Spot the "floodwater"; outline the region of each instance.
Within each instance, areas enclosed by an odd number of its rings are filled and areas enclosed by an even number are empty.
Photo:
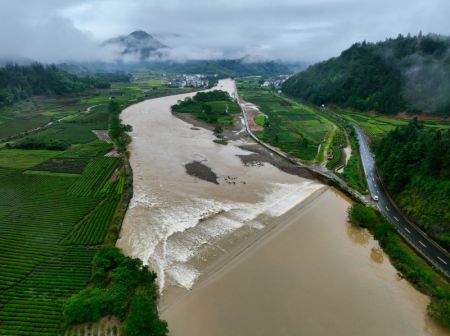
[[[128,254],[140,258],[157,272],[160,288],[164,290],[171,286],[190,288],[201,274],[203,269],[210,266],[212,259],[220,259],[226,254],[229,246],[253,234],[269,229],[266,219],[279,216],[315,192],[325,187],[319,183],[284,173],[269,164],[245,166],[237,155],[248,155],[252,153],[239,148],[240,142],[232,142],[225,146],[212,141],[216,138],[210,131],[197,128],[173,116],[169,107],[192,93],[149,100],[129,107],[121,115],[124,123],[132,125],[132,142],[129,148],[131,155],[130,159],[134,177],[134,195],[125,218],[118,246]],[[218,177],[218,185],[187,174],[185,165],[195,161],[209,167]],[[220,89],[226,90],[234,95],[234,81],[223,80],[218,83]]]
[[[350,204],[343,196],[330,189],[313,200],[303,208],[295,208],[279,218],[284,227],[261,239],[241,256],[235,259],[209,278],[162,309],[162,317],[168,321],[171,336],[216,336],[243,335],[247,336],[300,335],[443,335],[447,334],[426,317],[425,309],[428,299],[403,280],[399,280],[391,264],[367,231],[355,228],[346,222],[346,210]]]
[[[126,216],[118,244],[128,255],[139,257],[157,272],[162,295],[159,308],[163,318],[169,322],[170,336],[277,335],[445,335],[443,331],[428,320],[425,311],[428,299],[398,277],[388,260],[367,231],[351,227],[346,221],[346,211],[351,203],[345,197],[320,183],[284,173],[269,164],[245,166],[237,155],[252,154],[239,148],[240,142],[235,141],[226,146],[214,143],[215,136],[209,131],[197,128],[171,115],[170,106],[192,93],[149,100],[128,108],[121,114],[124,122],[133,126],[130,158],[134,176],[134,196]],[[184,166],[195,160],[210,168],[218,177],[217,184],[188,175]],[[219,86],[233,94],[234,86],[232,80],[219,81]]]

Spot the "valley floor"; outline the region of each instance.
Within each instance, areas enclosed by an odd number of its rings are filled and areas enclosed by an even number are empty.
[[[427,298],[398,277],[394,268],[367,231],[353,228],[347,222],[347,209],[350,203],[346,198],[316,181],[309,180],[281,171],[271,164],[255,158],[255,153],[247,150],[253,144],[245,137],[229,141],[227,146],[214,143],[215,137],[212,132],[189,124],[172,115],[169,107],[187,95],[154,99],[130,107],[121,114],[124,122],[133,126],[130,161],[133,169],[135,192],[117,245],[130,255],[139,257],[157,271],[162,294],[160,309],[168,321],[171,335],[262,335],[307,333],[311,335],[336,334],[376,335],[380,334],[445,335],[426,315]],[[217,184],[189,174],[185,166],[195,162],[209,168],[217,177]],[[218,84],[232,90],[232,81],[223,81]]]

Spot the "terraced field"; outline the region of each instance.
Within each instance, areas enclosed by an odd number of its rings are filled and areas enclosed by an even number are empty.
[[[327,137],[333,135],[333,124],[328,120],[309,107],[288,99],[277,94],[269,88],[263,87],[253,80],[239,80],[238,85],[239,93],[244,100],[252,103],[258,106],[261,111],[268,116],[268,124],[263,131],[256,134],[260,139],[271,144],[292,155],[306,161],[323,160],[323,156],[319,152],[319,147],[321,143],[326,141]]]
[[[63,304],[72,295],[85,288],[91,276],[91,260],[106,238],[112,218],[121,199],[125,182],[120,158],[103,157],[114,147],[96,138],[93,129],[107,129],[109,115],[103,104],[86,111],[84,107],[92,102],[77,99],[65,100],[66,106],[57,109],[55,100],[46,101],[42,98],[32,98],[30,102],[25,102],[12,106],[21,108],[15,114],[10,111],[0,110],[0,135],[10,136],[33,127],[41,126],[53,118],[68,117],[40,131],[0,144],[0,335],[57,335],[61,329]],[[67,146],[67,150],[47,150],[45,145],[56,141],[61,142]],[[3,127],[9,123],[22,125],[7,130]],[[109,98],[106,94],[95,97],[100,101],[105,101]],[[123,95],[122,104],[128,103],[129,95]],[[30,143],[43,149],[27,149]],[[39,108],[33,103],[35,99],[41,104]]]
[[[113,83],[111,89],[88,92],[83,96],[69,97],[62,99],[35,97],[0,110],[0,138],[8,137],[0,145],[0,335],[44,336],[57,335],[63,330],[63,306],[67,299],[86,287],[91,277],[93,256],[103,244],[113,244],[120,229],[120,218],[116,214],[124,212],[123,200],[126,182],[122,158],[104,156],[114,148],[112,144],[99,140],[92,130],[108,130],[109,118],[108,104],[111,96],[123,107],[137,101],[147,98],[188,91],[160,86],[166,81],[156,80],[151,76],[141,76],[139,80],[128,83]],[[29,134],[21,133],[64,117],[64,119]],[[61,150],[52,150],[47,144],[61,144]],[[80,334],[92,335],[88,326]]]
[[[0,171],[0,335],[55,335],[60,325],[62,305],[65,299],[85,286],[90,276],[90,261],[98,245],[102,243],[108,228],[109,221],[120,197],[120,193],[113,189],[108,193],[94,193],[101,189],[119,162],[117,158],[92,158],[80,176],[66,177],[23,173],[36,164],[37,151],[21,150],[20,161],[9,160],[8,168],[4,164]],[[88,230],[87,238],[67,240],[77,227]],[[2,149],[0,153],[0,157],[18,157],[18,150]],[[53,160],[47,158],[52,154],[56,156],[59,152],[40,156],[42,160]],[[74,187],[89,192],[73,193]]]

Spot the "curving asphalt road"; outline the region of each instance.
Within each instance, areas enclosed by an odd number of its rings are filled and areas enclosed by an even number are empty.
[[[399,209],[393,203],[393,202],[386,192],[377,174],[374,159],[371,153],[363,131],[359,126],[352,124],[356,132],[358,137],[361,157],[370,193],[373,196],[378,196],[377,207],[383,215],[412,246],[423,256],[430,262],[439,268],[449,277],[450,275],[450,258],[447,252],[413,224],[409,222]]]
[[[356,124],[350,123],[356,131],[359,142],[360,154],[368,186],[371,196],[378,196],[377,207],[382,214],[396,229],[403,238],[419,253],[429,262],[439,269],[448,278],[450,278],[450,257],[448,253],[417,227],[409,221],[395,205],[385,190],[377,173],[374,159],[370,151],[366,138],[362,129]],[[289,157],[287,157],[274,148],[256,138],[250,129],[245,111],[241,104],[242,102],[238,94],[237,88],[235,86],[235,99],[237,99],[241,106],[243,117],[244,125],[249,135],[256,141],[275,153],[284,157],[291,161]],[[325,175],[331,178],[335,177],[325,173],[310,166],[307,166],[312,170]],[[341,119],[345,122],[348,123],[346,119]],[[295,164],[300,164],[296,161]]]

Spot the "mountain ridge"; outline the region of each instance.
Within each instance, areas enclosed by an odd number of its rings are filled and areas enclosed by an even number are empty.
[[[110,47],[117,48],[121,56],[130,56],[134,57],[139,61],[144,61],[154,54],[159,49],[167,48],[168,47],[150,34],[142,30],[136,30],[127,35],[123,35],[113,38],[107,40],[102,43],[102,47]]]

